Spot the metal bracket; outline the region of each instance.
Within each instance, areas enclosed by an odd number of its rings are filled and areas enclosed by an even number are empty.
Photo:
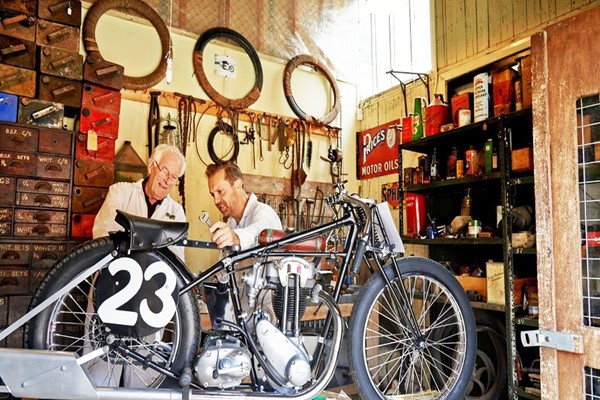
[[[562,351],[580,354],[583,354],[583,337],[582,335],[563,332],[557,332],[540,329],[539,330],[525,331],[521,331],[521,340],[524,347],[534,347],[538,346],[551,348]]]
[[[426,73],[415,72],[409,71],[399,71],[391,70],[386,72],[386,74],[389,74],[399,81],[399,84],[401,87],[404,99],[405,115],[408,115],[408,109],[406,95],[406,89],[408,85],[418,79],[424,84],[427,90],[427,105],[430,101],[430,94],[429,75]],[[403,82],[396,74],[416,75],[418,77],[413,80],[409,82]]]

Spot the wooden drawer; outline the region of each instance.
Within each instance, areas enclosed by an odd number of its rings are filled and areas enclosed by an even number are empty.
[[[4,150],[24,152],[30,151],[33,152],[37,150],[39,133],[38,129],[31,127],[27,127],[18,125],[4,124],[0,124],[0,150]]]
[[[31,244],[27,243],[6,243],[0,242],[0,265],[29,265],[30,261],[31,249]]]
[[[82,108],[80,122],[80,132],[84,133],[88,133],[89,130],[93,131],[100,136],[117,139],[118,135],[119,119],[119,115],[115,114],[111,114],[101,110],[94,109]]]
[[[80,0],[72,0],[68,1],[62,0],[38,0],[38,16],[41,18],[77,27],[81,26],[82,6]]]
[[[101,207],[108,193],[108,188],[74,186],[73,190],[72,205],[72,212],[77,213],[97,213]]]
[[[6,297],[0,297],[0,328],[3,328],[7,326],[8,306],[8,298]]]
[[[37,19],[36,40],[36,44],[43,46],[50,46],[77,53],[79,52],[79,28],[73,27],[41,19]]]
[[[114,163],[92,160],[76,160],[74,170],[74,184],[80,186],[109,187],[114,181]]]
[[[76,159],[89,159],[103,161],[114,161],[115,155],[115,139],[113,139],[97,135],[95,140],[96,150],[90,149],[90,144],[88,141],[90,135],[83,133],[79,133],[76,140],[75,155]]]
[[[36,171],[36,158],[34,154],[28,153],[20,153],[8,151],[0,151],[0,175],[18,175],[33,176]]]
[[[0,64],[0,91],[18,95],[31,97],[35,96],[36,88],[36,72],[32,70],[27,69],[4,64]]]
[[[3,237],[8,237],[12,235],[12,222],[0,222],[0,236]]]
[[[3,176],[0,176],[0,206],[14,206],[15,196],[16,178]],[[1,166],[1,160],[0,163]]]
[[[67,237],[67,224],[47,224],[39,223],[35,224],[21,223],[14,223],[13,235],[16,237],[47,238],[52,237]]]
[[[0,222],[11,222],[13,219],[14,211],[13,213],[13,208],[9,207],[5,208],[0,208]]]
[[[35,16],[20,12],[7,9],[0,9],[0,34],[3,34],[34,42],[36,39],[36,23],[37,19]]]
[[[38,86],[38,97],[43,100],[54,102],[58,102],[70,107],[79,108],[81,104],[82,86],[81,82],[79,81],[47,75],[40,75],[40,80]]]
[[[67,254],[68,248],[66,243],[37,243],[32,243],[31,262],[31,268],[50,268],[54,263]]]
[[[71,142],[73,135],[73,133],[69,131],[40,128],[39,132],[38,152],[57,154],[66,155],[71,155]]]
[[[29,124],[33,125],[59,129],[63,127],[64,105],[60,103],[22,97],[20,100],[17,120],[21,124]]]
[[[14,223],[31,223],[36,224],[40,223],[49,224],[67,224],[68,220],[66,211],[35,210],[27,209],[14,209]]]
[[[52,194],[56,194],[69,195],[70,191],[70,184],[66,182],[58,182],[34,179],[27,179],[19,178],[16,185],[17,191],[22,192],[31,193]]]
[[[45,155],[37,154],[37,177],[42,178],[47,178],[69,180],[71,173],[71,157],[66,157]]]
[[[0,92],[0,121],[16,122],[17,118],[18,102],[18,96],[13,94],[5,93]]]
[[[27,267],[15,266],[0,266],[0,292],[4,295],[23,295],[28,293],[29,283],[29,270]]]
[[[31,269],[29,275],[29,279],[28,290],[29,294],[34,294],[37,289],[40,285],[47,274],[49,270],[47,267],[43,269]]]
[[[40,72],[44,74],[81,81],[83,76],[83,56],[77,53],[50,47],[42,47],[40,51]]]
[[[74,213],[72,217],[71,232],[71,237],[76,238],[92,238],[93,234],[93,226],[96,214],[86,214]]]
[[[120,114],[121,102],[121,95],[120,91],[99,86],[88,83],[84,83],[83,87],[81,108],[102,111],[109,114],[118,115]]]
[[[25,14],[32,15],[36,15],[37,7],[37,0],[2,0],[1,6],[5,9],[14,11]]]
[[[84,67],[84,81],[119,91],[123,88],[124,67],[103,59],[92,54],[88,54],[85,60]]]
[[[69,196],[46,194],[24,193],[17,193],[16,202],[17,205],[24,206],[40,207],[68,209],[69,205]]]
[[[6,64],[29,69],[36,69],[36,47],[35,42],[22,39],[6,35],[0,34],[0,62]]]

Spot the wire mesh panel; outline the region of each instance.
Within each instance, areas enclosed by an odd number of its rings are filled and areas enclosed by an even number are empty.
[[[600,370],[588,367],[585,367],[585,385],[586,395],[585,400],[600,400]]]
[[[600,95],[594,95],[578,99],[576,103],[577,116],[578,160],[579,182],[580,222],[582,233],[582,274],[583,296],[583,323],[587,326],[600,327]]]

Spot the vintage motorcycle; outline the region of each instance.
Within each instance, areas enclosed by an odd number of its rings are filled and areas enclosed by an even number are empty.
[[[335,214],[331,221],[301,232],[262,231],[256,247],[243,251],[232,248],[215,264],[195,276],[167,247],[173,245],[213,249],[215,244],[187,239],[187,223],[153,221],[119,212],[116,219],[126,230],[82,244],[53,267],[33,297],[31,311],[0,333],[0,341],[24,325],[26,349],[0,349],[0,391],[19,397],[54,399],[258,399],[312,399],[325,389],[334,376],[344,337],[347,343],[351,375],[363,399],[462,399],[473,372],[476,349],[475,320],[465,292],[450,272],[430,259],[397,256],[405,251],[386,203],[379,204],[349,193],[341,181],[326,201]],[[347,331],[339,303],[348,278],[360,272],[360,268],[368,268],[372,274],[354,302]],[[319,324],[302,322],[307,309],[325,313]],[[202,326],[200,307],[205,302],[210,322]],[[326,270],[328,265],[338,272],[333,284]]]

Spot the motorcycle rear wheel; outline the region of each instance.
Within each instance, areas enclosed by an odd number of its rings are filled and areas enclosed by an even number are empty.
[[[476,327],[472,309],[463,289],[453,276],[440,265],[430,260],[421,258],[405,258],[398,261],[402,275],[402,283],[408,295],[408,304],[415,316],[420,331],[416,335],[401,322],[400,311],[392,300],[392,294],[400,296],[399,281],[390,265],[384,268],[391,281],[389,288],[381,273],[374,274],[368,281],[354,307],[350,327],[349,357],[352,368],[352,376],[362,398],[366,400],[398,398],[425,399],[462,399],[473,372],[476,353]],[[455,333],[452,337],[440,336],[439,331],[446,330],[449,325]]]
[[[93,275],[65,294],[30,321],[25,327],[25,340],[28,347],[36,349],[74,352],[81,356],[105,345],[104,336],[106,330],[95,311],[91,301],[95,292]],[[141,354],[161,366],[177,374],[190,365],[197,351],[199,339],[199,315],[197,303],[191,291],[179,297],[175,315],[169,324],[158,332],[145,338],[129,337],[120,339],[131,349]],[[151,388],[171,386],[176,383],[162,374],[112,350],[103,357],[92,359],[81,366],[88,370],[92,383],[98,386],[137,388]],[[111,252],[115,245],[107,238],[101,238],[83,244],[57,263],[44,279],[32,300],[31,309],[62,288],[79,274]]]

